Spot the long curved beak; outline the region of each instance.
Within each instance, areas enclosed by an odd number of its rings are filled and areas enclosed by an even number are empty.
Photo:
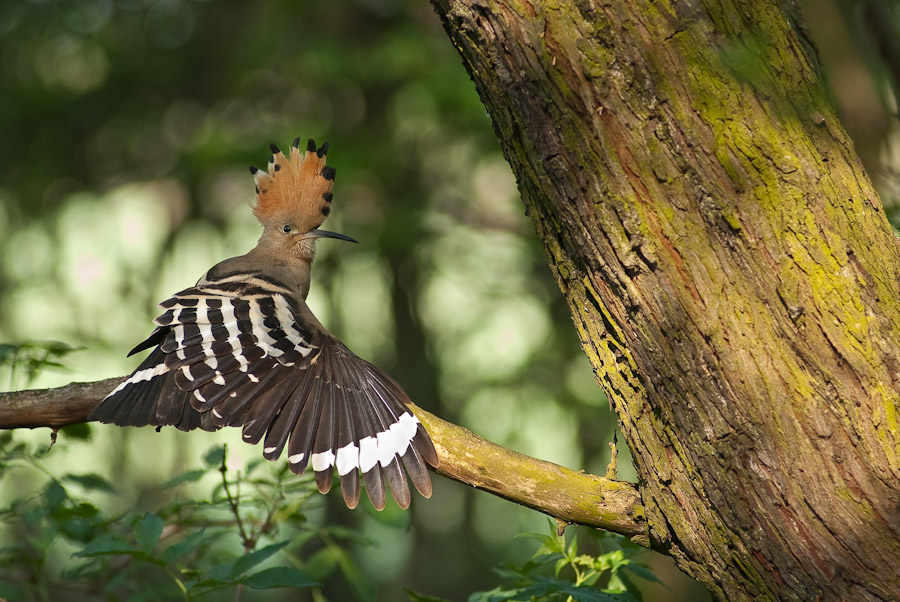
[[[330,238],[342,240],[354,243],[358,243],[358,241],[346,235],[330,231],[318,229],[314,229],[304,235],[304,238]]]

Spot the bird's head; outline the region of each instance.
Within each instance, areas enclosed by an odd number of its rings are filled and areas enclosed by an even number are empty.
[[[358,242],[345,235],[318,229],[330,213],[335,173],[336,169],[326,164],[327,143],[317,149],[315,140],[309,139],[305,153],[299,149],[299,137],[292,144],[288,157],[281,152],[275,144],[271,145],[271,154],[266,172],[251,166],[256,185],[257,199],[253,212],[264,228],[261,242],[271,249],[311,261],[315,254],[315,240],[319,238],[334,238],[354,242]]]

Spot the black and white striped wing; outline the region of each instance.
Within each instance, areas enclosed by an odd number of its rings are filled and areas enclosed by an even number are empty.
[[[313,320],[305,320],[292,292],[276,282],[258,275],[232,274],[188,288],[162,303],[165,312],[155,320],[157,329],[131,353],[155,346],[143,363],[92,412],[90,419],[122,425],[173,425],[183,430],[243,426],[243,440],[254,444],[264,439],[264,457],[275,461],[286,447],[291,470],[299,475],[311,464],[320,492],[328,492],[336,467],[347,506],[356,507],[359,497],[359,473],[363,475],[369,497],[378,510],[385,506],[385,480],[398,504],[406,508],[411,500],[406,475],[422,495],[430,497],[431,485],[426,464],[437,465],[437,456],[426,431],[407,407],[408,397],[389,376],[354,354]]]

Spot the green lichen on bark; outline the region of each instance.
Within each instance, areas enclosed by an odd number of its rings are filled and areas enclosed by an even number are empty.
[[[633,484],[575,471],[555,464],[534,459],[485,440],[465,429],[442,420],[416,406],[411,406],[413,411],[427,429],[433,440],[440,460],[437,472],[454,479],[569,522],[611,530],[629,537],[640,545],[649,545],[646,523],[638,492]]]
[[[723,598],[734,599],[852,597],[854,583],[868,582],[874,595],[898,594],[885,579],[887,558],[900,558],[897,530],[884,518],[899,500],[898,481],[896,392],[900,360],[894,341],[900,337],[900,253],[873,192],[832,109],[796,15],[763,0],[693,4],[642,1],[517,3],[450,0],[435,2],[479,87],[570,308],[585,351],[617,411],[642,481],[644,507],[654,543]],[[479,29],[481,49],[458,43],[457,30]],[[849,467],[865,466],[880,478],[863,478]],[[853,504],[835,492],[848,487],[856,492]],[[847,525],[867,534],[864,545]],[[828,474],[828,488],[815,475]]]

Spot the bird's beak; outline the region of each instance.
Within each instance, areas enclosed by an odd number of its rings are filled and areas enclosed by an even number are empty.
[[[318,229],[314,229],[304,235],[304,238],[332,238],[346,241],[354,243],[358,243],[358,241],[346,235],[330,231]]]

